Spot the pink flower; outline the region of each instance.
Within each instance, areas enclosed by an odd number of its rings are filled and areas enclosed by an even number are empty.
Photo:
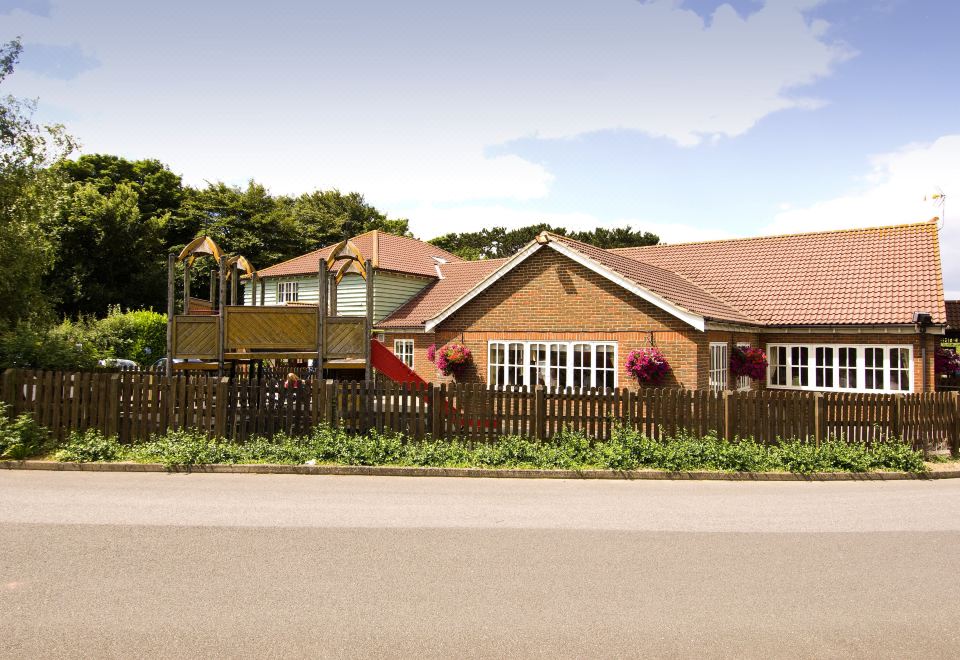
[[[452,343],[434,351],[434,362],[440,372],[445,375],[460,375],[465,368],[472,360],[472,355],[470,350],[462,344]]]
[[[431,363],[435,362],[437,349],[436,344],[431,344],[426,350],[426,357]]]
[[[746,347],[734,347],[731,353],[730,360],[730,370],[736,377],[745,376],[755,380],[763,379],[766,375],[768,364],[767,356],[763,350],[757,347]]]
[[[626,370],[636,378],[640,384],[659,384],[669,372],[671,368],[663,353],[657,347],[652,347],[631,351],[628,356],[625,365]]]
[[[938,348],[935,353],[934,357],[935,371],[938,374],[942,374],[951,375],[960,373],[960,355],[953,351],[945,348]]]

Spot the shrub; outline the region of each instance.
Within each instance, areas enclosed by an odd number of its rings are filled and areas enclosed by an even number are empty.
[[[23,413],[12,420],[8,415],[8,407],[0,402],[0,459],[17,460],[24,460],[44,453],[50,446],[50,435],[48,429],[37,424],[31,414]]]
[[[95,346],[86,340],[84,324],[65,321],[59,325],[44,330],[27,324],[22,324],[0,336],[0,368],[34,368],[60,370],[74,370],[91,369],[96,365],[98,354]]]
[[[939,374],[950,375],[960,373],[960,356],[955,351],[941,347],[936,350],[934,357],[935,369],[935,373]]]
[[[55,460],[63,462],[92,462],[121,460],[124,456],[124,446],[119,443],[116,437],[107,438],[99,430],[89,429],[84,432],[75,431],[71,433],[67,441],[54,455]]]
[[[89,324],[86,338],[95,345],[100,358],[119,358],[132,360],[142,365],[147,365],[165,354],[166,346],[166,315],[147,310],[138,310],[121,312],[119,306],[111,307],[106,317]]]

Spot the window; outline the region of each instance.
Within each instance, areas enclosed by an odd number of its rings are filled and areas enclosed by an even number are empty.
[[[910,391],[910,375],[911,369],[910,352],[908,348],[897,348],[889,349],[890,379],[890,384],[889,389],[892,391]]]
[[[725,343],[710,343],[710,352],[709,385],[711,390],[716,391],[721,391],[727,388],[728,377],[727,379],[729,361],[728,356],[728,345]]]
[[[805,387],[809,385],[809,349],[806,347],[795,347],[790,348],[790,385],[793,387]]]
[[[592,372],[592,354],[590,344],[575,344],[573,347],[573,388],[590,388],[592,380],[591,376]]]
[[[752,387],[751,377],[747,376],[738,376],[736,382],[736,386],[737,390],[750,390]],[[742,349],[747,348],[751,345],[748,343],[738,343],[737,346]]]
[[[489,362],[488,383],[495,386],[510,385],[526,385],[531,388],[540,385],[553,388],[613,388],[617,386],[617,367],[616,344],[593,342],[528,342],[490,341],[488,354]]]
[[[524,344],[516,342],[506,343],[499,342],[490,344],[489,359],[489,369],[488,382],[492,385],[502,386],[523,384],[524,348]]]
[[[394,341],[394,354],[410,368],[414,368],[414,340],[410,339],[398,339]]]
[[[767,350],[770,366],[768,372],[768,387],[779,388],[837,391],[875,392],[912,392],[911,378],[912,346],[820,345],[770,345]]]
[[[857,385],[857,353],[856,348],[848,347],[839,347],[838,352],[839,359],[838,364],[839,370],[838,387],[842,389],[856,389]]]
[[[864,348],[864,355],[865,374],[864,385],[867,390],[884,390],[884,350],[881,348]]]
[[[834,361],[833,357],[834,351],[833,347],[817,347],[815,351],[816,357],[816,371],[815,382],[817,388],[829,389],[834,387]]]
[[[768,349],[769,373],[770,385],[777,386],[787,386],[787,348],[782,346],[777,347],[771,347]]]
[[[277,282],[277,293],[276,298],[278,303],[298,301],[299,282]]]

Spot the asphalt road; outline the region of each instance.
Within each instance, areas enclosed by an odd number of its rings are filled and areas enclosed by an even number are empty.
[[[0,471],[0,657],[371,657],[639,657],[956,657],[960,652],[960,481],[803,483],[554,481],[241,475],[175,475]]]

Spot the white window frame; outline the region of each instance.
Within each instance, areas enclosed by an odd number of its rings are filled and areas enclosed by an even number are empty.
[[[737,391],[743,391],[752,389],[752,380],[750,376],[743,375],[736,377],[736,383],[735,383]],[[742,349],[748,348],[752,345],[748,342],[737,342],[735,347]]]
[[[572,388],[574,381],[574,347],[589,350],[590,359],[589,376],[590,383],[583,388],[606,388],[605,384],[597,386],[597,381],[603,379],[604,375],[612,373],[614,388],[618,387],[618,343],[614,341],[561,341],[550,339],[523,341],[525,340],[494,339],[488,341],[487,354],[488,358],[487,381],[488,385],[525,385],[530,388],[536,387],[542,374],[544,387],[556,387],[554,382],[562,368],[567,388]],[[604,349],[603,356],[612,347],[613,365],[598,367],[598,348]],[[522,364],[514,364],[510,359],[510,345],[520,345],[522,349]],[[545,348],[545,359],[537,365],[531,363],[532,347]],[[555,356],[561,355],[561,350],[565,358],[565,365],[553,364]],[[510,382],[509,375],[514,374],[519,367],[519,382]],[[494,346],[503,352],[503,360],[495,359]],[[499,382],[496,371],[502,367],[504,371],[504,382]]]
[[[394,354],[409,367],[413,370],[414,364],[415,341],[412,339],[394,339]]]
[[[911,393],[915,391],[913,368],[914,361],[913,346],[909,344],[856,344],[842,343],[826,344],[770,343],[765,347],[770,360],[766,381],[767,387],[773,389],[858,393]],[[879,349],[883,351],[882,387],[867,389],[866,384],[866,354],[868,349]],[[832,374],[832,387],[817,386],[817,365],[816,354],[818,349],[832,349],[832,364],[819,369],[829,369]],[[785,347],[786,363],[778,366],[785,367],[787,385],[773,384],[774,369],[777,365],[776,350]],[[894,370],[898,372],[898,377],[904,374],[909,378],[909,389],[893,389],[891,374]],[[890,355],[893,349],[906,352],[908,366],[904,368],[895,367]],[[840,387],[840,373],[845,370],[856,376],[856,387]],[[793,365],[794,349],[807,348],[807,366]],[[840,353],[850,349],[856,357],[856,367],[841,366]],[[808,370],[807,385],[794,386],[790,384],[798,370]]]
[[[278,304],[288,302],[297,302],[299,299],[299,281],[277,281],[276,299]]]
[[[709,388],[716,393],[727,389],[729,380],[729,344],[726,342],[711,342],[709,345],[710,359],[709,366]]]

